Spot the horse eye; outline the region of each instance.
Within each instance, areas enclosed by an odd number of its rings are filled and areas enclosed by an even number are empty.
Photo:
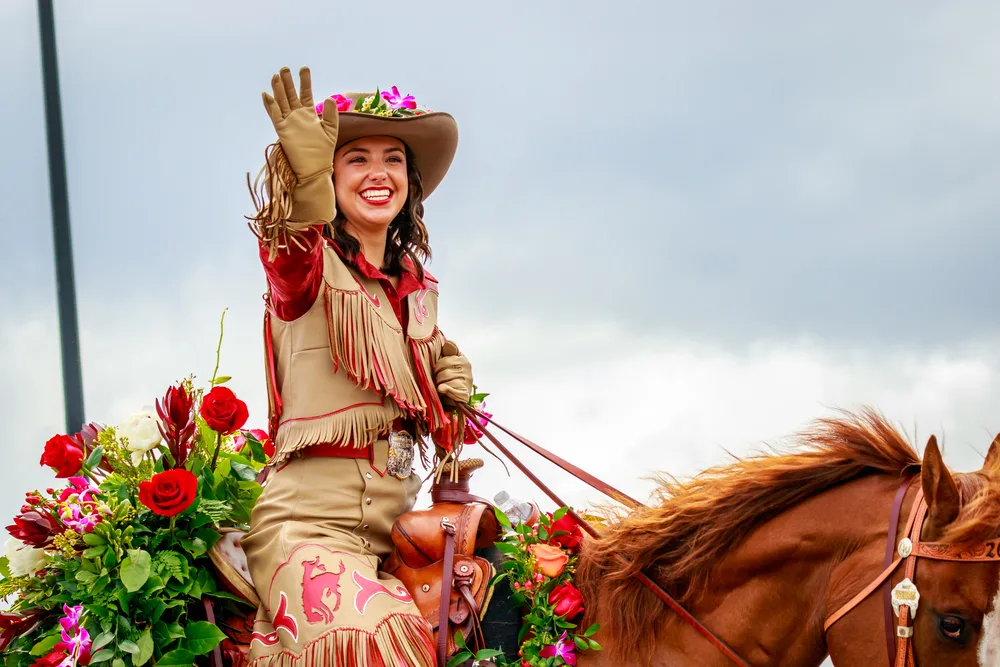
[[[964,619],[954,616],[938,617],[938,626],[939,630],[944,637],[953,641],[963,641],[966,627]]]

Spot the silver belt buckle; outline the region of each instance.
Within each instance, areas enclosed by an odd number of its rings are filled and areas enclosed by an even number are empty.
[[[415,443],[413,436],[405,431],[393,431],[388,435],[389,451],[387,466],[387,471],[401,480],[407,479],[413,472],[414,449]]]

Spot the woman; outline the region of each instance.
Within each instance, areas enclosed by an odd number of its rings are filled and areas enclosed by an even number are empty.
[[[264,193],[253,221],[269,286],[265,327],[274,471],[253,513],[251,531],[242,542],[260,600],[251,649],[252,665],[434,665],[432,631],[399,581],[379,572],[380,562],[391,553],[390,530],[396,518],[413,507],[421,479],[412,469],[414,443],[432,434],[441,454],[449,448],[451,427],[445,405],[466,402],[473,386],[470,364],[436,327],[437,284],[420,264],[430,256],[421,202],[442,181],[457,147],[457,127],[451,115],[418,111],[411,99],[392,93],[335,96],[314,109],[309,70],[302,68],[298,94],[287,67],[272,79],[273,96],[264,93],[264,101],[279,138],[267,153]]]

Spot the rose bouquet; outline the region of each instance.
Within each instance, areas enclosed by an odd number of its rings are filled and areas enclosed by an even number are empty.
[[[234,663],[241,663],[237,648],[215,624],[216,616],[244,619],[253,609],[244,599],[219,585],[209,553],[227,529],[246,529],[253,506],[262,489],[255,478],[268,459],[269,441],[262,431],[241,431],[248,417],[246,405],[222,384],[230,378],[218,377],[207,392],[195,388],[190,378],[169,388],[156,405],[156,414],[139,414],[114,427],[88,426],[77,435],[57,435],[46,443],[40,463],[53,468],[60,485],[27,493],[24,505],[7,530],[11,535],[0,563],[0,596],[14,601],[9,610],[0,613],[0,657],[5,667],[100,665],[114,667],[167,666],[207,662],[202,656],[224,648]]]
[[[577,624],[584,612],[583,594],[572,584],[573,575],[583,537],[581,528],[565,506],[551,514],[542,514],[536,527],[521,523],[514,527],[503,512],[497,509],[495,514],[505,530],[505,539],[496,545],[506,558],[496,579],[507,578],[513,591],[513,600],[527,609],[519,639],[520,645],[518,667],[556,667],[560,665],[577,665],[577,650],[600,650],[600,645],[592,637],[599,628],[598,623],[580,632]]]

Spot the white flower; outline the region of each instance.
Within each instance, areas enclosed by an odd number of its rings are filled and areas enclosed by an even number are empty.
[[[123,422],[115,427],[116,435],[121,438],[127,438],[127,448],[131,453],[131,460],[133,465],[138,465],[141,461],[144,454],[160,444],[161,438],[156,417],[149,411],[132,415]]]
[[[45,562],[44,551],[30,546],[16,538],[12,537],[5,542],[5,554],[9,563],[9,569],[12,576],[34,576],[35,572],[42,568]]]

